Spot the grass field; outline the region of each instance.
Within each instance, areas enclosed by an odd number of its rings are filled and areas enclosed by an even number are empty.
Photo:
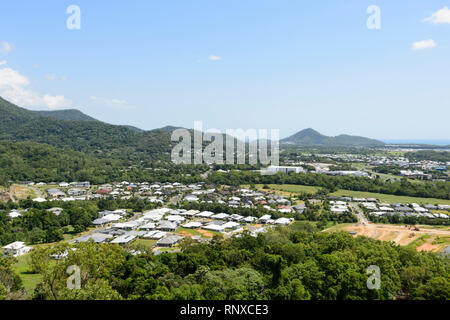
[[[344,196],[364,198],[374,198],[378,199],[382,202],[393,203],[403,203],[444,204],[450,205],[450,200],[431,198],[410,197],[406,196],[401,196],[377,193],[356,191],[342,190],[338,190],[330,195],[339,196]],[[268,185],[271,189],[263,189],[263,185],[259,184],[255,186],[260,190],[271,191],[279,191],[279,193],[287,196],[302,192],[308,192],[312,193],[317,191],[320,187],[311,186],[293,185],[282,185],[272,184]],[[247,185],[242,187],[248,187]]]
[[[29,264],[30,254],[25,254],[25,255],[18,257],[18,261],[14,266],[16,274],[22,279],[25,289],[28,293],[32,293],[32,292],[40,281],[41,281],[41,275],[39,274],[31,273]]]
[[[10,187],[10,191],[13,196],[17,199],[19,200],[23,199],[27,199],[28,197],[32,198],[32,199],[37,197],[37,192],[33,189],[27,186],[19,185],[13,185]]]
[[[318,224],[318,221],[300,220],[296,220],[298,221],[295,221],[288,227],[294,230],[298,229],[302,229],[303,225],[305,224],[309,224],[315,226]],[[337,226],[336,222],[332,221],[328,221],[324,228],[324,230],[332,228],[333,226]]]
[[[315,193],[318,189],[319,191],[320,187],[311,186],[295,185],[284,185],[270,184],[268,185],[270,189],[263,189],[264,184],[259,184],[255,185],[258,190],[271,191],[281,191],[285,193],[287,194],[285,195],[290,195],[294,196],[296,194],[304,192],[309,193]],[[242,186],[245,187],[249,187],[247,186]]]
[[[151,248],[157,241],[158,240],[146,239],[136,239],[134,243],[136,244],[143,245],[149,248]]]
[[[337,196],[345,196],[365,198],[374,198],[378,199],[383,202],[392,203],[418,203],[418,204],[422,203],[427,204],[427,203],[432,204],[445,204],[450,205],[450,200],[439,199],[431,198],[427,198],[413,197],[392,195],[377,193],[366,192],[354,191],[343,190],[339,190],[331,194]]]

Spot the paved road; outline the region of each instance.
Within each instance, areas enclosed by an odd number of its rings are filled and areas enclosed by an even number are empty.
[[[357,203],[350,203],[350,205],[355,211],[360,224],[367,225],[368,225],[368,221],[361,209],[359,207]]]

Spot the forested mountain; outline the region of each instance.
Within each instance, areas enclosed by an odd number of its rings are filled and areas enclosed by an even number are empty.
[[[99,121],[96,119],[91,117],[76,109],[65,109],[65,110],[43,111],[31,111],[36,114],[52,118],[59,120],[72,120],[93,121]]]
[[[173,146],[179,142],[171,142],[171,133],[180,127],[169,126],[148,131],[129,126],[111,125],[94,119],[89,121],[78,113],[71,110],[64,112],[37,113],[17,106],[5,100],[0,97],[0,140],[13,141],[30,141],[48,144],[58,148],[69,149],[95,155],[101,158],[120,159],[132,161],[139,160],[148,160],[152,159],[169,160]],[[60,120],[64,118],[72,117],[82,118],[85,120]],[[225,148],[226,135],[222,135]],[[193,130],[189,129],[193,140]],[[205,140],[204,146],[210,144]]]
[[[282,145],[312,146],[324,146],[328,147],[333,146],[343,146],[352,147],[356,146],[363,147],[367,147],[382,146],[385,144],[383,142],[376,140],[358,136],[344,135],[339,135],[335,137],[326,136],[318,132],[311,128],[307,128],[289,137],[285,138],[280,141]]]
[[[168,158],[171,150],[170,132],[164,131],[145,131],[139,132],[135,129],[124,126],[111,125],[98,121],[72,120],[60,120],[45,116],[19,107],[5,100],[0,97],[0,140],[15,141],[31,141],[49,144],[56,147],[70,149],[90,154],[95,154],[101,157],[118,158],[130,160],[156,158]]]
[[[9,181],[43,181],[47,182],[54,181],[83,181],[88,180],[98,182],[105,182],[120,173],[120,165],[119,160],[99,159],[91,155],[87,155],[80,152],[64,149],[60,149],[44,144],[40,144],[33,142],[16,142],[0,141],[0,185],[7,185]]]

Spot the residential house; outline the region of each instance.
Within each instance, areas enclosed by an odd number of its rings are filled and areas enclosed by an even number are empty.
[[[32,248],[27,246],[26,246],[24,242],[17,241],[9,244],[3,247],[2,247],[4,251],[4,255],[18,257],[27,253],[32,250]]]

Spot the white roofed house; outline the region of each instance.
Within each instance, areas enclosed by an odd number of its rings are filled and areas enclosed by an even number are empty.
[[[158,227],[156,228],[157,230],[168,231],[175,231],[177,227],[177,224],[174,223],[169,221],[160,221],[160,223]]]
[[[229,216],[228,214],[224,213],[217,213],[219,214],[212,215],[211,218],[213,219],[224,220],[228,218]]]
[[[3,247],[2,247],[4,251],[4,255],[17,257],[25,254],[32,250],[32,248],[27,246],[26,246],[24,242],[17,241],[9,244]]]
[[[272,165],[265,169],[265,171],[272,173],[282,172],[283,173],[287,174],[291,172],[299,173],[303,173],[306,172],[304,168],[302,167],[298,167],[280,166],[276,166]]]
[[[114,212],[113,211],[105,210],[106,211],[101,211],[98,213],[98,217],[101,218],[105,216],[110,214],[114,214]]]
[[[155,223],[149,222],[139,227],[140,230],[154,230],[156,227]]]
[[[203,224],[200,222],[192,221],[185,224],[181,226],[185,228],[196,229],[202,227]]]
[[[348,207],[345,205],[335,205],[331,207],[330,210],[333,213],[343,213],[348,211]]]
[[[177,215],[170,215],[166,217],[166,221],[167,220],[174,223],[179,224],[185,221],[185,218],[181,216]]]
[[[278,218],[280,219],[276,219],[274,223],[278,225],[289,225],[293,220],[294,219],[282,218]]]
[[[13,219],[18,217],[22,215],[23,212],[14,209],[8,213],[9,217]]]
[[[138,228],[142,223],[142,221],[135,220],[133,221],[129,221],[122,223],[117,223],[113,225],[112,224],[112,228],[122,229],[127,230],[133,230]]]
[[[172,235],[161,239],[157,242],[157,246],[166,247],[170,247],[175,245],[185,238],[182,236],[176,235]]]
[[[418,206],[417,204],[415,207],[413,203],[413,210],[416,212],[422,212],[420,213],[428,212],[428,210],[422,207]]]
[[[52,208],[46,210],[46,211],[54,213],[57,217],[58,216],[62,213],[63,209],[58,207],[54,207]]]
[[[214,213],[212,212],[206,211],[202,211],[204,212],[201,212],[197,214],[196,215],[196,216],[204,218],[208,218],[214,215]]]
[[[79,188],[72,188],[68,190],[67,189],[67,194],[70,196],[77,196],[84,195],[86,192],[86,190]]]
[[[148,211],[144,212],[144,215],[153,214],[159,214],[163,215],[173,210],[169,208],[157,208],[159,209],[155,209]]]
[[[100,233],[93,233],[89,235],[82,236],[71,241],[74,243],[87,242],[91,240],[95,242],[96,243],[103,243],[109,241],[113,236],[108,234]]]
[[[125,234],[120,236],[119,236],[110,242],[110,243],[119,244],[125,244],[129,243],[135,239],[136,237],[136,235],[129,234]]]
[[[230,221],[226,223],[221,226],[225,229],[224,230],[230,229],[234,230],[238,229],[241,225],[239,223],[231,221]]]
[[[54,188],[49,188],[51,189],[47,189],[46,191],[49,196],[53,198],[61,198],[66,197],[66,193],[62,192],[60,189]]]
[[[201,212],[197,210],[187,210],[189,211],[180,212],[179,215],[188,217],[192,217]]]
[[[199,198],[197,196],[193,195],[188,195],[183,199],[189,202],[194,202],[199,200]]]
[[[118,221],[121,219],[121,216],[116,214],[109,214],[107,215],[106,215],[101,218],[95,219],[92,223],[95,225],[103,225]]]
[[[244,217],[240,215],[236,214],[234,214],[228,217],[228,219],[232,221],[240,221],[244,219]]]
[[[156,222],[162,220],[163,216],[164,215],[157,214],[153,214],[151,215],[145,215],[144,214],[143,219],[147,221],[152,221]]]
[[[166,236],[166,232],[162,231],[151,231],[142,237],[146,238],[153,239],[157,240],[162,238]]]
[[[259,222],[265,224],[263,223],[268,223],[269,221],[270,219],[271,221],[271,216],[269,215],[263,215],[263,216],[259,218]]]
[[[247,223],[252,223],[257,220],[257,218],[252,216],[248,216],[244,218],[243,221]]]

